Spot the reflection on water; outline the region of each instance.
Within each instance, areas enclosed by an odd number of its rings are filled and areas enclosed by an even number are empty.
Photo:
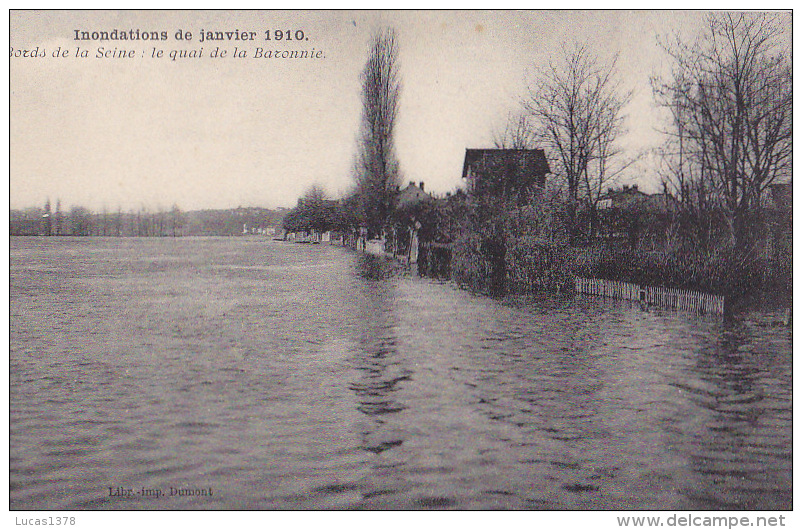
[[[355,346],[354,365],[357,377],[348,385],[360,401],[357,409],[368,417],[362,427],[363,445],[359,448],[374,454],[378,454],[403,443],[403,439],[385,432],[387,423],[386,417],[404,410],[406,406],[398,400],[399,384],[411,379],[413,372],[404,364],[402,356],[396,348],[398,320],[393,307],[395,285],[391,282],[381,281],[388,267],[381,267],[382,263],[368,257],[363,257],[355,264],[359,275],[367,281],[357,284],[356,303],[357,321],[364,324],[357,326],[352,340]]]
[[[692,468],[700,479],[701,485],[689,495],[701,509],[724,507],[732,509],[745,508],[758,510],[768,503],[781,507],[791,481],[791,411],[788,400],[791,394],[788,359],[782,337],[787,331],[772,334],[767,340],[758,340],[742,321],[725,324],[716,342],[704,344],[700,349],[692,372],[687,377],[702,384],[679,386],[693,396],[694,403],[706,412],[706,422],[687,443]]]
[[[787,509],[791,507],[791,330],[772,325],[777,315],[756,314],[732,321],[585,297],[540,296],[493,299],[473,295],[450,285],[409,277],[386,262],[337,248],[226,238],[165,240],[129,239],[14,238],[11,250],[10,359],[11,509],[273,509],[277,508],[460,509]],[[169,492],[171,488],[213,488],[214,496],[110,496],[114,487]]]

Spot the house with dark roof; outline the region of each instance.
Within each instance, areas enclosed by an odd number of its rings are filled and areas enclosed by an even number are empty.
[[[417,184],[414,182],[410,182],[407,187],[399,191],[396,196],[396,209],[403,209],[422,203],[432,202],[433,197],[424,190],[425,183],[422,181]]]
[[[411,182],[403,189],[398,189],[395,195],[395,206],[389,220],[391,225],[386,228],[387,242],[385,246],[385,251],[392,252],[393,256],[408,259],[410,263],[417,263],[418,232],[422,225],[432,214],[432,209],[436,202],[435,198],[425,191],[425,183],[421,182]]]
[[[638,189],[637,185],[629,186],[625,185],[620,189],[610,189],[598,200],[597,209],[616,208],[623,209],[637,207],[646,201],[647,195]]]
[[[673,200],[665,193],[647,194],[639,190],[637,184],[632,185],[624,185],[619,189],[609,189],[599,200],[596,206],[598,210],[616,209],[623,210],[639,210],[653,212],[668,212],[674,208]]]
[[[528,194],[544,187],[546,176],[551,172],[543,149],[466,149],[462,177],[467,180],[469,193],[476,197],[516,198],[520,202],[528,198]]]

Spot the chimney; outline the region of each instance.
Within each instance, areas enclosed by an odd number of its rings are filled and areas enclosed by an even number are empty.
[[[633,191],[638,191],[638,186],[637,184],[633,184],[631,187]]]
[[[420,186],[421,191],[424,191],[424,181],[420,181],[419,184],[419,188]]]

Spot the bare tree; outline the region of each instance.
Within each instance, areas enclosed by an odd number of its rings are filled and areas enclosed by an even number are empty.
[[[177,204],[173,204],[170,210],[170,228],[172,237],[177,237],[179,233],[182,230],[184,223],[183,213]]]
[[[49,198],[47,198],[44,208],[44,212],[42,216],[43,222],[43,231],[45,236],[52,236],[52,219],[51,206]]]
[[[161,205],[159,205],[156,212],[154,213],[153,218],[155,233],[154,235],[157,237],[163,237],[167,235],[166,230],[167,226],[166,217],[166,213]]]
[[[573,219],[576,201],[584,199],[593,212],[606,186],[620,174],[632,161],[620,161],[621,150],[615,144],[625,131],[623,109],[629,101],[631,93],[623,90],[616,76],[616,59],[606,63],[591,53],[586,46],[578,46],[571,50],[565,48],[560,63],[549,62],[548,67],[537,70],[523,102],[533,121],[535,138],[547,151],[555,174],[564,179],[571,205],[569,211]]]
[[[71,234],[74,236],[90,236],[93,230],[92,215],[88,209],[78,206],[74,206],[70,208],[69,215],[69,220],[71,228]]]
[[[64,220],[64,215],[61,210],[61,200],[57,198],[56,209],[54,216],[54,223],[55,235],[58,236],[62,235],[62,232]]]
[[[398,64],[398,46],[396,33],[390,28],[373,37],[368,60],[361,75],[362,85],[362,118],[357,160],[355,166],[357,186],[368,228],[373,233],[378,233],[384,225],[390,211],[393,196],[400,182],[400,171],[394,144],[394,128],[396,123],[401,83]]]
[[[537,138],[528,121],[527,113],[509,113],[503,130],[498,129],[493,132],[493,141],[496,148],[503,149],[531,149],[537,147]]]
[[[135,236],[140,237],[146,236],[148,235],[145,229],[145,218],[147,214],[146,212],[143,212],[143,207],[140,207],[137,211],[135,216],[133,219],[135,222]]]
[[[667,198],[671,198],[673,206],[678,208],[679,217],[674,221],[679,223],[674,227],[681,239],[696,249],[706,251],[711,248],[716,230],[717,213],[721,211],[722,203],[720,194],[716,193],[711,179],[703,176],[703,167],[698,162],[690,136],[685,126],[684,107],[673,97],[671,114],[680,118],[673,120],[666,134],[665,144],[656,150],[657,160],[657,170],[660,175],[663,192]]]
[[[100,217],[100,235],[105,237],[107,234],[109,221],[109,217],[108,210],[104,204]]]
[[[670,111],[672,122],[670,130],[671,146],[668,151],[668,166],[671,170],[667,183],[684,203],[706,204],[715,201],[724,207],[729,217],[735,247],[744,256],[749,253],[752,243],[752,223],[766,189],[780,177],[791,173],[792,138],[792,80],[789,43],[783,37],[786,28],[790,26],[790,15],[757,13],[717,13],[709,16],[704,34],[694,43],[686,44],[679,40],[664,47],[674,62],[671,77],[653,79],[653,88],[662,105]]]
[[[118,205],[118,209],[115,218],[114,224],[116,233],[116,237],[122,237],[123,219],[123,214],[121,209]]]

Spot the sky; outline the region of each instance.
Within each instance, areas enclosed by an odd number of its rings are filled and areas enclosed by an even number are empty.
[[[425,182],[426,190],[440,194],[460,188],[465,148],[493,147],[493,134],[526,93],[527,81],[537,68],[559,59],[564,47],[583,42],[604,61],[616,55],[622,86],[634,92],[626,111],[628,133],[620,141],[630,156],[660,145],[661,110],[655,106],[649,81],[651,74],[665,72],[670,64],[657,39],[677,33],[690,40],[701,28],[705,13],[694,11],[349,11],[15,11],[10,13],[10,47],[19,53],[36,49],[46,57],[10,57],[10,207],[42,206],[46,200],[95,209],[169,209],[174,203],[184,210],[245,206],[290,207],[314,183],[336,197],[350,191],[360,116],[360,73],[366,60],[371,36],[383,27],[393,27],[399,35],[402,88],[395,143],[404,181]],[[74,41],[76,31],[167,31],[167,41]],[[658,192],[658,177],[648,162],[640,162],[619,183],[638,183],[644,191]],[[321,58],[300,60],[253,58],[256,48],[323,52]],[[256,41],[199,41],[200,31],[256,31]],[[267,30],[302,31],[304,40],[264,41]],[[98,49],[134,51],[134,58],[97,57]],[[170,52],[194,51],[202,57],[170,59]],[[175,39],[177,30],[193,32],[193,41]],[[227,57],[209,57],[215,48],[228,51]],[[76,47],[88,52],[89,57],[75,57]],[[69,52],[67,57],[52,57],[58,49]],[[248,57],[233,58],[235,46]],[[154,59],[154,47],[165,55]]]

